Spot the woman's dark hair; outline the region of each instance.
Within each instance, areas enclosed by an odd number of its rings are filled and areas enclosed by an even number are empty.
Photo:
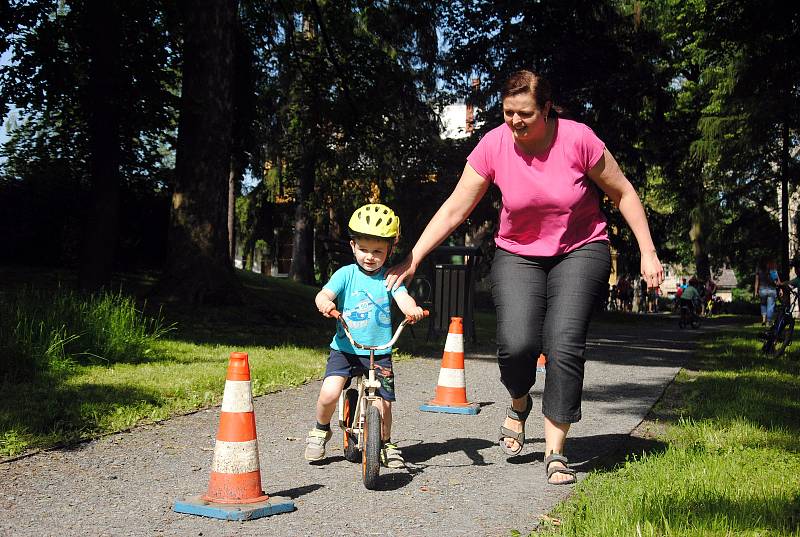
[[[527,93],[532,94],[538,106],[542,108],[548,101],[552,101],[552,89],[549,81],[540,75],[532,71],[526,70],[520,70],[511,74],[504,83],[501,89],[501,100],[511,96]],[[552,105],[548,117],[555,117],[562,113],[562,108]]]
[[[764,271],[762,270],[767,270],[767,269],[769,265],[773,260],[772,256],[766,255],[762,255],[759,260],[758,265],[758,269]]]

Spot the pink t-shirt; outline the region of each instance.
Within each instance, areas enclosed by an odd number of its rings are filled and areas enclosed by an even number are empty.
[[[498,186],[502,194],[499,229],[495,237],[496,245],[506,251],[525,256],[553,256],[569,252],[589,242],[608,239],[605,217],[600,209],[598,190],[593,182],[585,173],[600,160],[605,145],[587,125],[559,118],[553,144],[546,154],[534,156],[526,154],[514,144],[512,131],[505,123],[495,128],[483,137],[468,157],[468,162],[480,175]]]

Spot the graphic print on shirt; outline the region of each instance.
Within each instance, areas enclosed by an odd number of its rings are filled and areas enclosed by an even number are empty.
[[[362,295],[366,297],[356,303],[354,307],[346,312],[346,318],[349,326],[353,329],[365,328],[370,323],[370,318],[374,318],[377,325],[383,328],[391,327],[391,319],[390,308],[387,298],[377,300],[368,292],[364,290],[353,291],[351,296],[356,297]]]

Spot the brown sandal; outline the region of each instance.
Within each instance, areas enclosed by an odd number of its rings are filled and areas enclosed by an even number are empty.
[[[518,455],[522,450],[525,440],[525,423],[533,407],[533,402],[530,394],[527,394],[527,401],[526,410],[522,411],[515,411],[511,405],[507,409],[507,416],[511,419],[522,422],[522,432],[516,432],[503,426],[500,427],[500,435],[499,444],[501,448],[507,455],[514,456]],[[507,447],[505,440],[508,438],[514,439],[518,444],[517,450]]]
[[[568,467],[568,459],[562,455],[554,452],[545,458],[544,462],[549,485],[550,484],[555,485],[566,485],[575,483],[577,480],[576,476],[577,472],[573,469]],[[556,473],[563,473],[571,476],[571,478],[565,481],[555,482],[551,480],[552,475]],[[550,467],[553,462],[561,462],[564,466],[562,467]]]

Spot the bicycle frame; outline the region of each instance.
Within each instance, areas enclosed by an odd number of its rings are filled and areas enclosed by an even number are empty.
[[[408,316],[402,321],[389,341],[385,344],[372,346],[364,345],[355,341],[345,320],[341,313],[333,309],[329,314],[336,319],[341,326],[347,338],[355,348],[369,350],[370,354],[369,370],[366,376],[360,375],[355,379],[357,395],[354,411],[352,413],[355,419],[348,425],[349,412],[345,409],[346,395],[344,391],[340,394],[338,404],[339,424],[345,434],[345,443],[351,434],[355,441],[355,450],[361,451],[364,482],[368,489],[374,488],[377,475],[379,470],[374,460],[376,455],[380,450],[380,446],[368,445],[370,435],[366,434],[367,429],[368,411],[380,397],[377,391],[381,384],[376,378],[375,371],[374,355],[375,351],[391,348],[397,340],[405,327],[413,319]],[[354,462],[350,455],[356,451],[351,451],[345,445],[345,458]],[[382,419],[378,417],[378,430],[377,439],[380,440],[380,429],[382,425]],[[429,311],[423,310],[424,316],[429,316]]]
[[[787,285],[782,286],[784,292],[789,293],[788,298],[780,298],[781,309],[778,313],[773,324],[767,332],[764,344],[762,350],[765,354],[774,354],[779,357],[792,342],[794,326],[794,310],[800,297],[797,290]]]
[[[687,325],[693,328],[698,328],[700,323],[700,316],[697,311],[698,304],[694,303],[690,304],[686,304],[682,300],[679,305],[679,327],[684,329]]]

